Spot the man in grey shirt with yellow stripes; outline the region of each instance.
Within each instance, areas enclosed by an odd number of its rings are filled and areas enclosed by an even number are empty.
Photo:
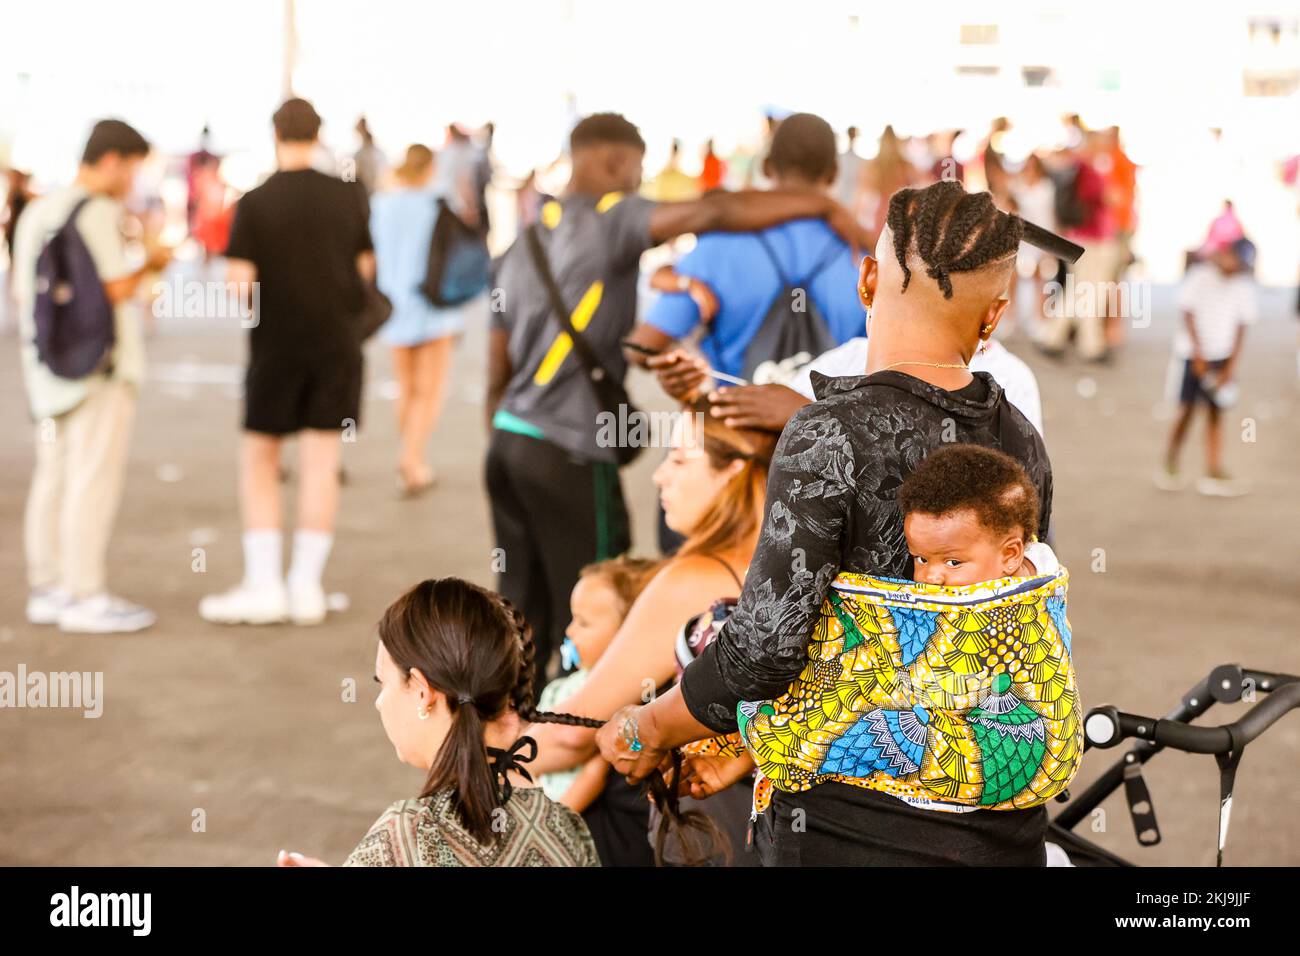
[[[582,566],[626,551],[630,545],[627,514],[618,477],[617,449],[597,442],[598,416],[604,410],[569,335],[552,309],[549,294],[524,241],[518,241],[501,259],[495,282],[497,294],[491,329],[487,404],[492,431],[486,471],[496,542],[501,555],[499,591],[524,612],[535,633],[539,681],[568,624],[568,597]],[[712,231],[753,231],[796,218],[823,217],[854,246],[865,247],[865,238],[850,214],[826,195],[775,191],[712,192],[689,202],[655,203],[637,196],[646,146],[636,127],[618,113],[588,115],[574,127],[570,137],[572,176],[562,196],[542,208],[538,236],[573,325],[608,375],[621,381],[628,365],[619,342],[635,325],[639,261],[643,251],[679,235]]]

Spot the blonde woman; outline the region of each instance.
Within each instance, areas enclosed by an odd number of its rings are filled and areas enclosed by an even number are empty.
[[[429,248],[438,211],[436,192],[430,188],[436,169],[435,155],[428,147],[416,143],[407,149],[403,163],[392,172],[393,187],[372,197],[371,231],[375,247],[378,285],[393,303],[393,315],[380,331],[380,338],[393,348],[393,365],[398,384],[396,407],[401,449],[398,467],[398,487],[404,496],[415,496],[431,488],[436,474],[426,460],[426,447],[443,409],[454,339],[464,328],[464,306],[441,308],[431,304],[419,289],[426,275]]]
[[[604,719],[625,705],[644,701],[656,688],[672,681],[677,669],[675,646],[684,624],[721,598],[738,596],[758,537],[769,463],[776,437],[770,433],[729,427],[708,413],[707,402],[687,407],[678,442],[654,474],[668,527],[687,538],[676,554],[666,560],[632,605],[613,642],[593,669],[582,689],[564,702],[567,712]],[[596,753],[595,731],[583,727],[551,725],[530,729],[539,746],[536,770],[547,772],[575,767]]]

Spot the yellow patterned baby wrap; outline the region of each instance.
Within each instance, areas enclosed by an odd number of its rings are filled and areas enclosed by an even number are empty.
[[[1038,806],[1065,788],[1079,767],[1083,744],[1076,679],[1070,656],[1070,630],[1066,615],[1067,571],[1063,568],[1053,574],[1029,578],[1006,578],[969,586],[948,587],[843,573],[834,580],[808,647],[808,661],[785,695],[773,701],[742,702],[737,709],[741,737],[761,772],[776,789],[795,793],[827,781],[839,781],[890,794],[931,809],[1017,809]]]

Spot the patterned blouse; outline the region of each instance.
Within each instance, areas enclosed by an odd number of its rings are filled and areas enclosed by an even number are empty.
[[[737,702],[774,699],[785,693],[807,662],[808,646],[832,582],[842,572],[903,579],[911,577],[911,563],[896,497],[901,483],[931,451],[957,441],[1001,449],[1022,464],[1040,494],[1039,540],[1046,540],[1052,505],[1051,467],[1039,434],[1015,407],[1004,400],[1002,388],[985,372],[974,373],[974,381],[957,391],[947,391],[895,370],[866,376],[830,378],[814,373],[813,382],[818,401],[798,411],[786,426],[774,452],[766,502],[767,512],[739,603],[717,635],[682,674],[682,696],[694,717],[720,734],[737,731]]]
[[[345,861],[344,866],[371,867],[426,866],[435,867],[600,866],[596,849],[582,817],[568,808],[547,798],[541,789],[516,787],[503,807],[504,827],[492,844],[482,845],[459,823],[454,812],[450,792],[396,802],[384,812]]]

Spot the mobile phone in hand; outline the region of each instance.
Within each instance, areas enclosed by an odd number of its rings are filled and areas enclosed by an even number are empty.
[[[654,349],[640,344],[630,339],[623,339],[620,343],[623,348],[633,351],[646,356],[656,356],[662,354],[663,349]]]

